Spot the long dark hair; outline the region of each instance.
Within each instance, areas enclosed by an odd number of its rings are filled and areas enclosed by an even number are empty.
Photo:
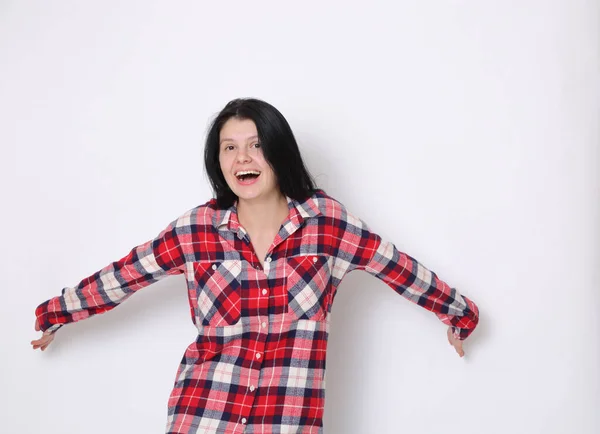
[[[230,101],[215,118],[209,128],[204,152],[205,168],[220,208],[229,208],[237,198],[227,184],[219,164],[220,132],[226,121],[233,117],[242,120],[252,120],[256,126],[257,131],[262,150],[265,158],[275,174],[280,191],[285,195],[301,202],[311,196],[316,189],[314,181],[305,166],[293,133],[286,119],[275,107],[263,101],[252,98],[241,98]]]

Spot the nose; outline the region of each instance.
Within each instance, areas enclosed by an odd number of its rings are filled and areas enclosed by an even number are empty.
[[[242,148],[240,148],[240,150],[237,154],[237,159],[238,163],[246,163],[251,161],[250,155],[249,154],[246,149]]]

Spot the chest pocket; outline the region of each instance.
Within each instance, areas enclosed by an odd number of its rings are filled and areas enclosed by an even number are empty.
[[[309,255],[292,257],[286,259],[286,281],[288,296],[288,312],[297,319],[305,319],[319,321],[325,318],[328,308],[329,296],[331,292],[331,257],[320,255]]]
[[[203,326],[223,326],[234,325],[241,320],[241,284],[242,264],[241,260],[225,260],[213,262],[198,262],[193,264],[194,270],[194,283],[196,291],[198,317]]]

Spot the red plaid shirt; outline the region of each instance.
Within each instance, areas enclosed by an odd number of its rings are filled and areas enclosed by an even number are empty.
[[[364,270],[380,279],[409,300],[435,313],[442,322],[452,327],[457,338],[465,339],[478,324],[478,310],[475,304],[442,281],[431,271],[370,230],[364,222],[349,213],[343,205],[320,190],[302,203],[288,198],[289,214],[269,250],[263,268],[256,256],[246,232],[238,220],[235,205],[228,209],[218,209],[214,199],[189,211],[173,222],[153,240],[136,247],[127,255],[39,306],[35,312],[42,330],[54,331],[63,325],[112,309],[140,289],[168,275],[185,273],[192,319],[198,330],[197,339],[185,350],[168,403],[167,433],[322,433],[325,390],[325,365],[330,312],[336,291],[344,276],[352,270]]]

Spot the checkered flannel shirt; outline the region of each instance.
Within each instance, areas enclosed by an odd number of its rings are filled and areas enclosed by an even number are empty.
[[[430,270],[370,230],[365,223],[348,212],[344,206],[320,189],[302,203],[288,198],[289,213],[269,250],[262,266],[253,249],[248,234],[239,223],[235,204],[228,209],[218,209],[215,198],[187,212],[173,222],[154,239],[132,249],[129,254],[83,280],[75,287],[63,289],[62,294],[43,303],[35,311],[41,330],[55,331],[63,325],[112,309],[140,289],[168,275],[185,274],[191,317],[199,332],[196,340],[188,346],[180,363],[168,402],[167,433],[323,433],[326,352],[331,308],[336,291],[344,276],[352,270],[364,270],[380,279],[405,298],[431,311],[461,339],[466,339],[478,323],[478,310],[475,304],[442,281]]]

